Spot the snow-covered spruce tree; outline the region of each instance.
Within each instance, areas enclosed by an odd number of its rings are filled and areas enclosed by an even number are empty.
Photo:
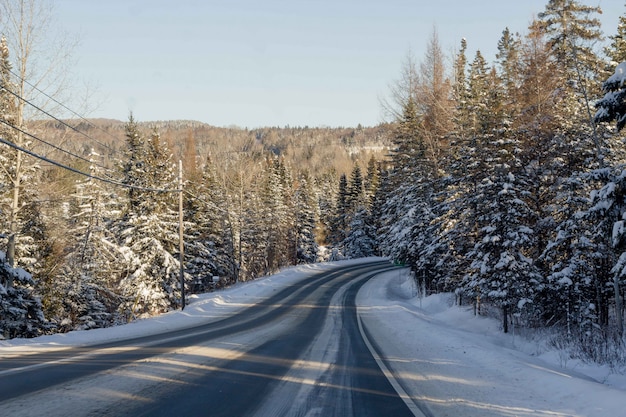
[[[335,216],[335,209],[336,197],[338,193],[338,186],[337,175],[334,170],[330,170],[313,178],[314,184],[314,194],[316,201],[316,215],[318,220],[317,229],[317,238],[320,245],[320,256],[324,259],[327,254],[326,248],[331,245],[331,240],[334,216]]]
[[[415,190],[407,185],[403,185],[394,189],[394,193],[386,193],[385,201],[382,206],[381,213],[381,227],[378,231],[376,239],[379,242],[382,255],[390,258],[395,261],[406,264],[410,264],[412,260],[410,244],[411,240],[411,232],[417,221],[416,217],[418,213],[414,204],[415,198],[414,194]],[[387,189],[388,179],[383,185],[383,190]]]
[[[345,202],[346,206],[342,215],[346,228],[345,237],[340,246],[343,250],[344,255],[352,258],[357,257],[372,256],[375,251],[375,240],[372,234],[373,229],[369,217],[369,213],[371,207],[365,194],[364,181],[361,169],[358,163],[353,166],[350,177]],[[359,218],[355,219],[358,213]],[[366,249],[369,245],[370,249]]]
[[[265,238],[265,253],[266,268],[264,275],[272,273],[287,265],[295,263],[296,249],[293,223],[292,190],[291,175],[282,158],[274,158],[267,161],[266,181],[262,190],[263,226]]]
[[[615,35],[609,36],[611,43],[606,47],[604,51],[608,58],[610,59],[609,66],[612,69],[620,63],[622,62],[626,62],[626,14],[619,17],[617,30]]]
[[[503,317],[503,331],[508,332],[509,314],[520,315],[532,307],[536,295],[541,289],[542,279],[532,259],[527,256],[534,244],[533,230],[527,226],[527,221],[534,215],[522,198],[519,182],[511,172],[501,172],[487,178],[479,185],[479,192],[483,202],[477,219],[479,225],[478,240],[473,250],[467,256],[473,260],[465,282],[465,290],[472,295],[476,294],[494,303],[502,309]],[[531,319],[535,314],[528,314]]]
[[[588,206],[589,183],[580,175],[602,164],[608,155],[604,149],[599,148],[594,124],[590,124],[584,102],[584,94],[588,93],[587,89],[573,88],[577,82],[573,77],[578,77],[577,62],[567,58],[572,58],[572,48],[560,54],[555,42],[558,24],[552,20],[552,29],[546,29],[545,22],[532,22],[528,35],[522,41],[519,57],[520,83],[515,98],[522,112],[513,122],[513,135],[519,142],[521,163],[527,191],[526,201],[535,215],[536,222],[529,225],[535,232],[535,249],[527,253],[546,280],[544,290],[537,294],[534,306],[541,306],[544,321],[554,323],[556,319],[562,325],[580,323],[592,324],[591,320],[602,315],[599,311],[605,303],[596,296],[597,277],[603,262],[594,255],[596,248],[589,234],[589,223],[578,214]],[[584,45],[583,39],[578,39],[574,45]],[[584,73],[585,77],[593,78],[592,74]]]
[[[391,167],[381,186],[381,192],[385,197],[378,199],[384,201],[380,209],[381,216],[380,220],[381,225],[377,232],[377,238],[382,254],[402,263],[412,264],[413,258],[410,254],[411,237],[409,233],[415,224],[417,211],[415,208],[416,200],[422,197],[417,184],[423,184],[431,177],[428,173],[431,165],[426,157],[427,151],[426,146],[421,136],[421,124],[414,98],[409,97],[404,107],[400,118],[395,122],[395,126],[391,132],[394,147],[391,153]]]
[[[366,207],[359,206],[353,216],[349,226],[350,230],[343,244],[346,256],[353,259],[374,256],[376,253],[376,248],[375,231],[373,227],[370,223],[371,218]]]
[[[119,244],[129,272],[119,283],[119,293],[125,298],[120,307],[121,314],[128,319],[162,313],[180,305],[180,289],[178,252],[178,215],[175,194],[168,192],[155,192],[148,189],[167,190],[177,190],[177,180],[169,150],[157,132],[153,132],[149,140],[145,139],[132,115],[126,125],[127,150],[122,172],[125,184],[129,185],[127,206],[121,218],[114,226],[115,233],[120,240]]]
[[[349,228],[349,210],[348,183],[347,176],[341,173],[338,184],[338,189],[336,195],[336,199],[333,212],[330,218],[329,239],[332,246],[338,253],[343,254],[343,249],[342,244],[346,238]]]
[[[408,255],[417,280],[422,288],[429,292],[439,292],[445,289],[449,278],[447,274],[451,265],[442,265],[444,254],[449,248],[444,238],[445,224],[441,216],[444,205],[440,205],[440,199],[445,198],[443,192],[435,187],[440,187],[439,182],[425,180],[417,184],[414,190],[414,207],[415,211],[414,222],[409,232],[409,246]]]
[[[33,295],[35,283],[31,275],[22,269],[11,267],[6,261],[6,256],[4,252],[0,252],[0,339],[19,337],[35,337],[44,334],[52,327],[44,317],[41,301]]]
[[[105,184],[93,178],[86,178],[77,182],[75,192],[70,203],[68,225],[68,232],[71,237],[68,249],[60,271],[55,277],[49,296],[56,299],[51,304],[48,318],[57,322],[60,330],[89,329],[109,326],[117,321],[117,312],[121,299],[115,292],[120,279],[125,273],[124,264],[119,262],[121,252],[110,230],[112,224],[120,215],[120,209]],[[90,157],[91,163],[90,174],[97,177],[103,176],[100,162],[102,158],[92,150]]]
[[[454,125],[453,131],[448,135],[449,153],[446,163],[446,175],[441,179],[437,193],[438,206],[436,213],[426,205],[421,205],[425,224],[430,225],[425,237],[431,236],[430,243],[419,243],[426,256],[418,258],[416,278],[423,282],[433,281],[426,276],[432,276],[434,271],[440,286],[453,290],[459,289],[466,266],[466,253],[474,244],[475,230],[471,206],[465,203],[465,198],[475,194],[476,182],[481,179],[473,179],[472,172],[477,171],[476,164],[479,159],[475,157],[480,151],[476,145],[476,137],[474,133],[475,117],[473,111],[474,105],[471,101],[466,53],[467,47],[467,40],[462,38],[460,49],[455,58],[454,70],[455,76],[452,88],[455,105],[453,121]]]
[[[266,228],[267,224],[266,213],[260,193],[256,192],[251,189],[246,189],[244,193],[241,210],[239,213],[241,226],[239,230],[239,249],[240,253],[239,274],[239,280],[243,282],[257,278],[265,275],[268,269],[267,256],[268,233]],[[264,185],[259,178],[252,184],[252,188],[261,189]]]
[[[558,188],[552,215],[556,226],[555,234],[548,242],[541,256],[541,262],[548,268],[545,289],[541,295],[545,318],[551,322],[565,324],[568,336],[572,336],[577,328],[583,332],[591,332],[600,321],[600,316],[605,316],[606,294],[606,285],[599,278],[603,275],[598,262],[599,257],[603,257],[602,252],[606,252],[595,240],[593,224],[585,213],[588,209],[591,201],[588,195],[588,182],[582,177],[573,175]]]
[[[513,34],[507,27],[503,32],[498,44],[497,63],[497,68],[501,86],[502,105],[505,110],[503,117],[504,125],[508,127],[512,125],[514,120],[518,117],[521,112],[520,103],[518,99],[518,91],[521,84],[521,61],[520,57],[522,45],[522,40],[518,33]]]
[[[454,59],[454,83],[452,86],[452,95],[455,105],[453,112],[453,135],[462,139],[464,138],[464,133],[470,130],[472,116],[467,105],[468,93],[467,66],[467,58],[466,54],[467,48],[467,41],[464,37],[461,41],[460,48]]]
[[[538,306],[534,305],[535,296],[541,288],[541,277],[531,254],[536,242],[533,228],[537,216],[528,204],[528,186],[520,155],[519,142],[507,127],[509,123],[502,108],[502,85],[498,76],[484,64],[482,57],[477,53],[470,70],[468,101],[464,105],[476,109],[472,136],[460,147],[454,173],[467,183],[458,188],[461,193],[454,201],[460,210],[458,227],[474,239],[474,245],[466,254],[465,273],[462,286],[465,293],[471,297],[480,297],[494,303],[502,309],[504,331],[508,331],[509,315],[514,314],[527,320],[536,317]]]
[[[467,106],[471,115],[471,126],[470,135],[480,134],[482,132],[490,132],[493,127],[489,125],[494,119],[493,112],[498,110],[489,105],[489,97],[495,87],[490,76],[491,71],[488,67],[485,59],[479,49],[470,66],[468,85]]]
[[[624,225],[626,218],[626,166],[620,166],[613,168],[599,169],[589,174],[606,185],[591,193],[591,207],[585,214],[586,218],[593,224],[594,238],[596,245],[596,257],[603,261],[604,269],[597,271],[603,295],[608,299],[611,284],[614,297],[616,327],[619,334],[623,336],[623,326],[622,287],[626,272],[626,231]],[[609,324],[608,310],[603,318],[601,309],[601,324]]]
[[[234,282],[237,275],[234,249],[233,232],[231,225],[231,214],[228,208],[223,188],[219,183],[213,162],[210,156],[207,157],[200,177],[185,184],[192,191],[186,195],[184,204],[185,224],[186,258],[185,267],[188,274],[193,277],[194,287],[201,291],[207,289],[213,276],[219,276],[223,282]]]
[[[614,252],[614,258],[609,260],[613,266],[611,270],[615,304],[615,312],[617,328],[620,336],[624,333],[622,295],[621,290],[622,282],[626,276],[626,229],[623,224],[626,219],[626,167],[619,166],[614,169],[604,169],[596,171],[596,176],[600,176],[605,185],[592,195],[593,206],[589,212],[594,218],[607,241],[610,232],[610,246]],[[618,131],[622,130],[626,124],[626,61],[618,65],[614,73],[602,85],[605,95],[596,105],[597,109],[595,116],[596,122],[609,122],[616,121]]]
[[[347,191],[346,201],[348,214],[350,218],[357,211],[358,207],[366,204],[366,199],[365,195],[364,182],[362,171],[358,163],[354,165],[351,173],[349,185]]]
[[[596,123],[605,122],[609,122],[616,121],[616,127],[618,131],[622,130],[626,124],[626,62],[621,62],[616,68],[614,74],[609,77],[603,84],[603,89],[605,93],[604,97],[596,103],[597,110],[595,116]]]
[[[429,258],[436,258],[435,269],[443,287],[456,290],[462,299],[462,281],[470,266],[471,260],[467,255],[474,248],[480,227],[477,220],[483,203],[480,197],[479,187],[493,168],[494,160],[491,156],[490,143],[493,139],[494,131],[502,135],[507,124],[501,98],[504,89],[494,71],[487,66],[482,54],[478,51],[470,66],[467,79],[456,80],[463,85],[454,87],[456,91],[460,91],[457,101],[457,129],[450,135],[451,149],[448,166],[449,175],[442,183],[439,199],[441,203],[432,221],[432,225],[437,229],[431,234],[438,237],[429,246]],[[457,59],[457,65],[461,65],[466,59]],[[457,73],[464,73],[461,68],[457,68]]]
[[[315,235],[316,221],[315,199],[309,175],[304,173],[299,176],[296,188],[294,192],[295,227],[296,245],[296,255],[297,263],[312,263],[317,261],[318,257],[318,246]]]
[[[373,203],[375,196],[378,191],[380,187],[381,178],[381,169],[380,164],[373,155],[368,162],[367,167],[366,175],[364,181],[365,203],[371,206]]]

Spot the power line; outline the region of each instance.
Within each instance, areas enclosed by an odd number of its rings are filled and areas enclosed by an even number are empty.
[[[39,138],[32,134],[14,125],[3,119],[0,119],[0,123],[2,123],[34,139],[59,151],[84,161],[90,164],[98,166],[106,170],[110,170],[109,168],[105,167],[94,162],[88,159],[73,153],[57,146],[40,138]]]
[[[84,117],[49,95],[10,69],[7,70],[19,80],[23,82],[44,96],[91,126],[99,130],[108,136],[115,140],[119,139],[100,127],[94,124]],[[101,142],[61,120],[42,110],[22,97],[17,97],[20,99],[31,105],[69,128],[82,135],[113,152],[117,151],[106,144]],[[12,92],[7,89],[12,95]]]
[[[71,126],[65,122],[57,118],[48,112],[24,98],[15,93],[4,86],[2,86],[3,89],[18,99],[31,106],[74,131],[86,137],[91,140],[95,141],[97,143],[101,143],[82,132]],[[17,130],[32,137],[36,140],[40,141],[45,144],[67,154],[86,161],[92,163],[92,162],[84,158],[74,154],[57,146],[43,140],[35,137],[15,126],[10,124],[4,120],[0,120],[4,123]],[[108,170],[108,168],[103,166],[99,165],[102,169]],[[107,145],[101,144],[105,147]]]
[[[189,191],[185,189],[183,192],[197,201],[201,202],[202,203],[207,206],[211,206],[216,209],[223,212],[224,213],[228,214],[231,213],[227,210],[223,209],[216,204],[212,202],[207,201],[202,198],[195,195]]]
[[[116,180],[104,178],[81,171],[40,155],[31,151],[16,145],[13,143],[2,138],[0,138],[0,143],[4,144],[38,159],[49,163],[58,167],[95,180],[126,188],[149,192],[170,193],[177,193],[183,191],[179,189],[161,189],[135,186],[130,184],[125,184]]]

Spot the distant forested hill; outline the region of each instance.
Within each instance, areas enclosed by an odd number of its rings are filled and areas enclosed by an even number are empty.
[[[314,175],[331,170],[337,173],[349,173],[357,160],[365,165],[372,155],[380,161],[387,153],[390,145],[388,132],[389,126],[385,124],[373,127],[336,128],[324,127],[269,127],[250,129],[235,127],[218,127],[196,121],[182,120],[170,121],[139,121],[139,126],[146,132],[158,132],[163,139],[167,141],[175,159],[183,159],[186,165],[191,164],[190,158],[195,157],[197,161],[204,161],[209,154],[218,166],[229,159],[228,154],[237,153],[246,153],[253,157],[264,157],[270,154],[283,157],[286,163],[307,171]],[[125,148],[124,121],[108,119],[90,119],[86,120],[66,120],[67,126],[57,122],[46,122],[34,128],[42,136],[63,147],[84,156],[89,155],[92,149],[104,156],[106,164],[112,164],[116,154]],[[46,152],[56,152],[47,147]]]

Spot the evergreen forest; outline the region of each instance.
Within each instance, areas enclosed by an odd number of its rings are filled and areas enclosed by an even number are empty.
[[[476,314],[496,315],[503,330],[552,328],[600,362],[624,346],[624,297],[626,293],[626,135],[626,39],[626,14],[620,17],[618,28],[602,28],[597,17],[601,10],[577,0],[550,0],[522,35],[503,27],[501,38],[494,41],[495,61],[490,64],[481,51],[469,57],[467,40],[460,38],[454,56],[444,53],[435,30],[428,41],[425,55],[418,60],[408,55],[382,106],[390,120],[377,126],[228,128],[191,121],[139,122],[131,113],[127,121],[74,118],[31,117],[24,61],[15,62],[6,37],[0,42],[0,214],[0,337],[13,338],[111,326],[181,308],[185,293],[205,292],[268,275],[290,265],[379,255],[410,268],[420,293],[454,292],[458,304],[473,306]]]

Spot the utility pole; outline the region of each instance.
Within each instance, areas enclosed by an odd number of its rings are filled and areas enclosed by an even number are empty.
[[[181,299],[181,310],[184,310],[185,306],[185,292],[184,269],[184,234],[183,211],[183,169],[182,160],[179,160],[179,253],[180,275]]]

